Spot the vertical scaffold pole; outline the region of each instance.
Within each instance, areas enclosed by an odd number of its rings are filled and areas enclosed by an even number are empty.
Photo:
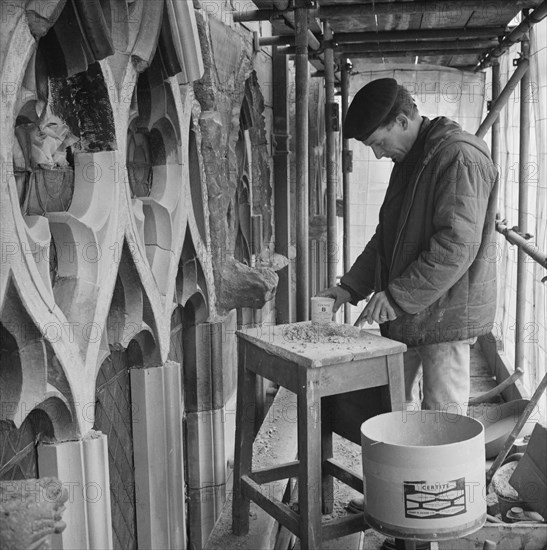
[[[295,57],[296,83],[295,93],[296,97],[296,142],[295,146],[296,154],[296,207],[297,259],[296,263],[297,271],[296,287],[297,297],[297,321],[304,321],[309,319],[309,182],[308,155],[308,106],[309,84],[308,49],[308,30],[307,7],[295,7],[295,39],[296,53]]]
[[[521,233],[526,233],[528,210],[528,186],[530,130],[530,72],[528,69],[520,82],[520,133],[519,156],[519,189],[518,212],[518,226]],[[517,278],[516,319],[515,368],[524,370],[525,349],[526,307],[526,253],[520,248],[518,249]],[[529,55],[529,41],[527,37],[521,43],[521,50],[523,58],[527,59]]]
[[[350,231],[351,227],[350,214],[350,170],[351,172],[350,159],[351,153],[349,149],[349,140],[343,138],[342,144],[342,166],[343,188],[343,270],[345,274],[351,268],[350,247]],[[342,125],[341,129],[343,137],[343,125],[349,106],[349,60],[345,57],[342,61],[341,72],[342,114],[341,115]],[[344,310],[344,323],[351,323],[351,306],[346,304]]]
[[[338,260],[337,221],[336,205],[337,193],[337,181],[335,135],[337,128],[337,112],[335,100],[335,81],[334,52],[332,42],[332,32],[328,23],[324,21],[324,35],[325,41],[328,45],[324,51],[325,73],[325,97],[326,159],[327,179],[326,183],[327,201],[327,287],[336,285],[336,280]]]

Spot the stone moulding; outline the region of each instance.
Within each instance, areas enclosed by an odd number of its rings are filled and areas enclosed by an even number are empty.
[[[182,71],[178,76],[179,83],[188,83],[201,78],[204,72],[204,67],[197,27],[193,2],[182,2],[174,0],[166,0],[166,7],[172,32],[175,49]]]
[[[42,216],[25,216],[26,227],[25,228],[31,251],[35,261],[40,277],[40,281],[43,285],[46,295],[45,297],[52,306],[53,300],[54,302],[52,284],[50,274],[50,252],[51,234],[48,221]]]
[[[75,323],[75,336],[83,353],[86,349],[91,336],[85,333],[85,328],[94,318],[102,277],[108,269],[108,258],[112,248],[109,232],[113,213],[116,209],[117,195],[114,171],[116,164],[116,152],[100,152],[98,153],[80,153],[75,156],[75,188],[73,200],[68,212],[47,213],[53,238],[56,244],[58,261],[58,279],[54,289],[55,300],[69,321]]]
[[[147,257],[159,289],[164,295],[168,283],[169,267],[174,258],[173,245],[175,229],[180,218],[180,186],[175,184],[182,179],[181,167],[179,164],[167,164],[159,166],[154,166],[154,181],[165,182],[164,185],[153,186],[151,197],[141,197],[144,215],[144,235]]]
[[[180,375],[180,364],[168,361],[164,366],[130,369],[132,399],[136,413],[132,418],[133,425],[136,497],[137,511],[137,530],[139,545],[145,548],[171,548],[170,540],[174,542],[181,538],[180,523],[174,521],[174,515],[181,520],[184,516],[184,499],[182,431],[182,401]]]
[[[101,264],[98,254],[105,244],[105,234],[108,230],[108,224],[111,212],[115,206],[116,184],[113,176],[116,163],[115,152],[101,152],[99,153],[78,153],[75,157],[75,188],[72,203],[67,212],[48,213],[46,217],[50,220],[51,230],[55,241],[62,245],[75,247],[71,255],[67,249],[64,256],[60,253],[59,264],[59,276],[82,278],[92,283],[98,283]]]
[[[62,476],[62,483],[68,492],[68,503],[65,518],[67,527],[62,534],[56,534],[53,539],[54,548],[112,548],[112,532],[110,488],[107,435],[96,431],[90,431],[80,440],[38,445],[39,470],[46,475]]]
[[[44,341],[38,329],[25,312],[16,289],[12,286],[6,294],[2,310],[2,321],[7,331],[13,336],[17,347],[13,351],[12,360],[10,364],[10,371],[2,382],[2,405],[0,418],[13,421],[17,429],[21,426],[28,414],[36,403],[40,403],[46,391],[47,377],[47,353]]]

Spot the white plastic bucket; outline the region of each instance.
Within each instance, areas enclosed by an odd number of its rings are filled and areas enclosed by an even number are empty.
[[[486,519],[485,478],[485,455],[484,428],[480,422],[468,417],[447,412],[427,411],[404,412],[400,411],[378,415],[364,422],[361,427],[365,505],[365,519],[370,526],[384,534],[398,538],[429,541],[454,539],[472,533],[481,528]]]

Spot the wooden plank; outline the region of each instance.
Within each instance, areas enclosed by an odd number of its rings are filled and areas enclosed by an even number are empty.
[[[513,371],[514,373],[514,368],[510,359],[501,349],[501,344],[491,332],[489,334],[479,337],[478,340],[482,351],[498,384],[508,378]],[[502,394],[506,401],[525,398],[529,398],[530,396],[524,387],[522,381],[518,380],[513,385],[505,390]]]
[[[347,516],[341,517],[323,522],[322,527],[322,539],[325,541],[330,540],[344,536],[361,531],[364,531],[368,526],[365,521],[363,514],[352,514]]]
[[[489,16],[491,24],[498,24],[495,14],[516,14],[520,8],[535,6],[542,0],[496,0],[494,11],[485,3],[474,0],[439,0],[435,2],[419,1],[409,2],[386,2],[366,4],[322,5],[315,11],[311,11],[311,15],[327,20],[337,21],[368,16],[375,16],[379,21],[384,16],[401,16],[417,15],[421,17],[427,14],[431,14],[438,19],[435,26],[443,25],[450,26],[447,22],[452,17],[457,17],[465,22],[475,12],[479,12]],[[379,29],[384,30],[384,25]]]
[[[473,386],[470,397],[474,397],[484,393],[496,386],[494,379],[487,379],[479,377],[475,377],[477,378],[473,378]]]
[[[257,373],[266,378],[293,391],[297,391],[298,381],[298,374],[299,366],[288,360],[274,354],[265,354],[260,348],[260,346],[249,345],[249,343],[242,341],[241,344],[245,347],[248,358],[247,361],[247,370]]]
[[[299,461],[298,460],[275,467],[260,469],[252,472],[249,477],[258,484],[262,484],[285,479],[288,479],[292,477],[296,477],[298,474]]]
[[[533,525],[523,525],[517,523],[513,524],[487,524],[476,533],[455,540],[439,542],[439,550],[477,550],[482,549],[485,541],[489,540],[497,544],[497,548],[504,550],[536,550],[543,549],[547,543],[547,525],[543,524]]]
[[[366,360],[350,362],[343,364],[320,367],[320,390],[323,397],[347,392],[353,390],[376,387],[386,385],[389,383],[387,363],[385,357],[376,357]]]
[[[334,459],[328,459],[323,465],[324,470],[358,492],[363,493],[363,477],[360,475],[346,468],[340,463]]]
[[[242,491],[248,499],[252,499],[253,501],[281,524],[288,528],[292,532],[298,536],[299,534],[299,516],[287,505],[272,497],[268,497],[263,494],[261,487],[257,484],[248,476],[243,476],[241,480]]]

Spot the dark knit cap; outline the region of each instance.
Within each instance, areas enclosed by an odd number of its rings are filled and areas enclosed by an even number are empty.
[[[394,105],[397,95],[398,87],[397,80],[390,78],[382,78],[370,82],[358,91],[348,109],[344,122],[343,129],[344,139],[348,139],[355,138],[362,141],[366,139],[380,126],[390,112]]]

